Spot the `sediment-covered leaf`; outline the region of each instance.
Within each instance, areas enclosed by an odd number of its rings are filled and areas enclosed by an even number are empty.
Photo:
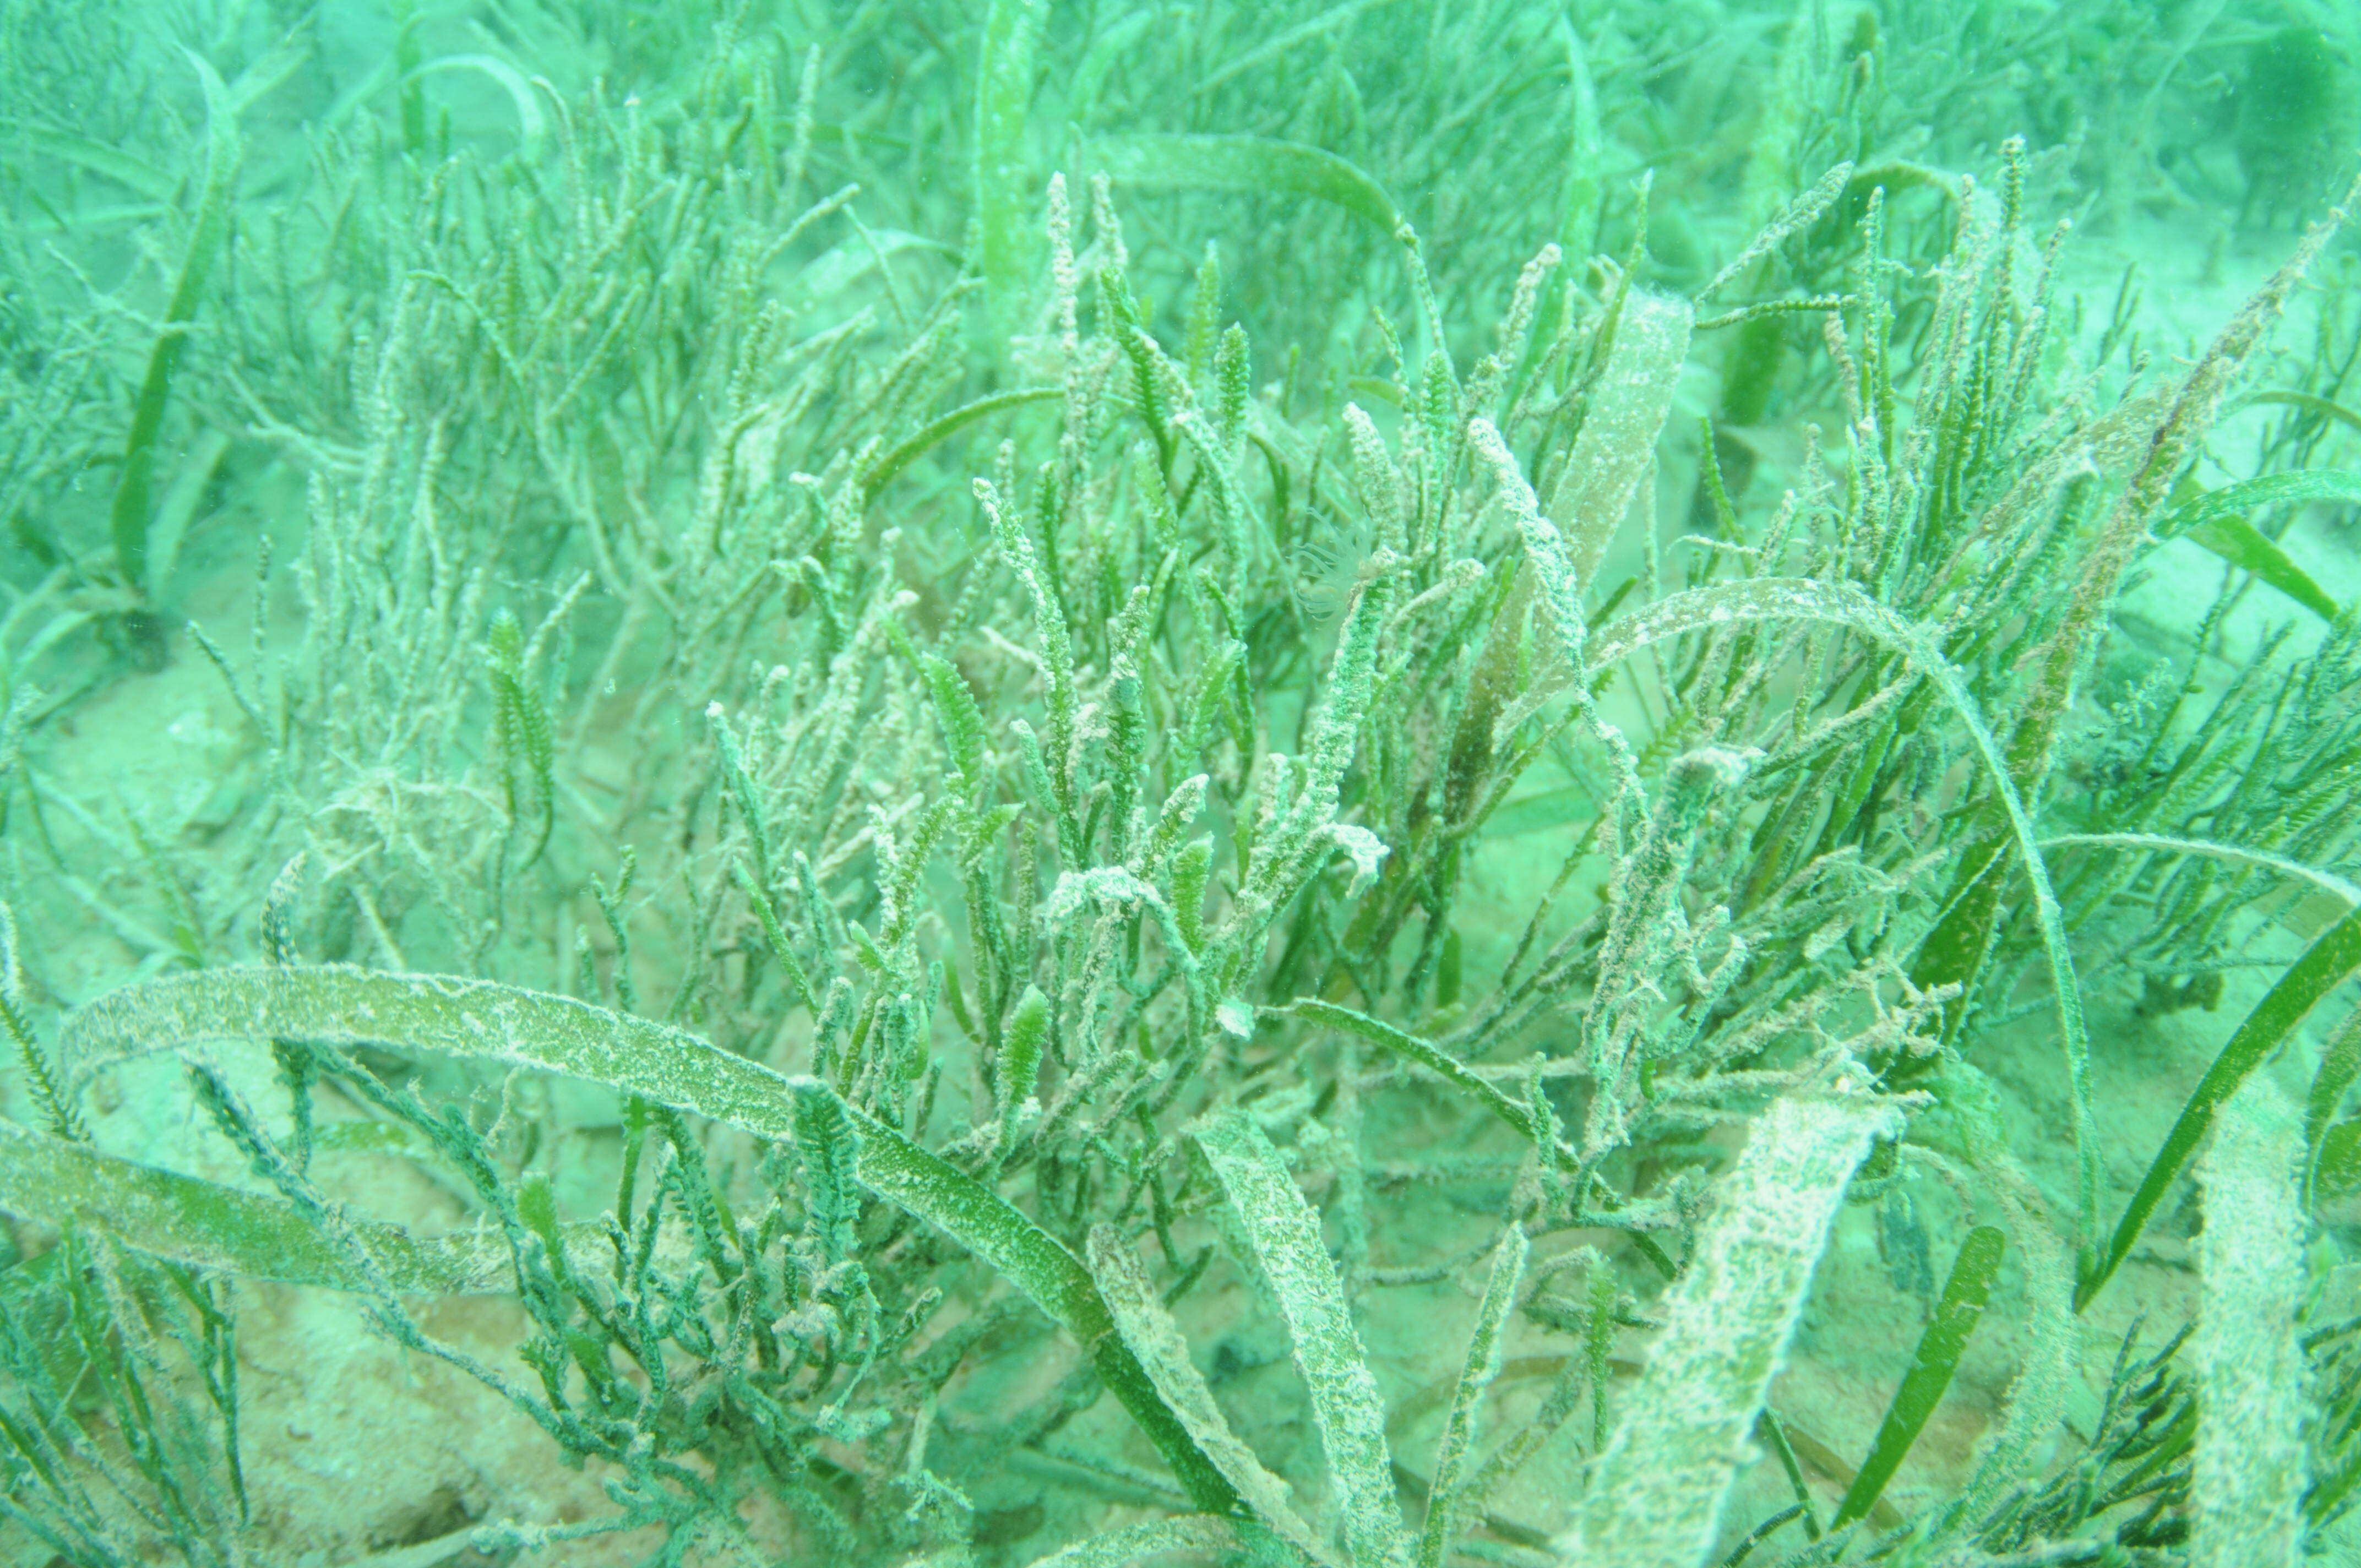
[[[1654,1311],[1664,1325],[1620,1423],[1593,1473],[1571,1529],[1556,1543],[1562,1557],[1588,1568],[1689,1568],[1704,1561],[1715,1540],[1725,1497],[1747,1456],[1747,1439],[1784,1357],[1843,1192],[1873,1139],[1899,1134],[1899,1113],[1865,1096],[1782,1097],[1754,1120],[1736,1166],[1716,1187],[1716,1205],[1686,1270]]]
[[[1483,1395],[1500,1372],[1503,1337],[1530,1249],[1522,1228],[1511,1224],[1495,1248],[1477,1321],[1441,1440],[1417,1556],[1418,1568],[1440,1568],[1449,1552],[1470,1502],[1464,1491]]]
[[[1257,136],[1223,134],[1142,133],[1101,138],[1091,145],[1092,161],[1121,183],[1147,187],[1287,193],[1323,200],[1366,218],[1391,235],[1401,221],[1394,203],[1376,181],[1349,161],[1321,148]]]
[[[1408,1568],[1412,1548],[1395,1497],[1391,1458],[1385,1434],[1385,1409],[1314,1213],[1262,1130],[1242,1112],[1227,1111],[1205,1117],[1193,1129],[1287,1321],[1296,1364],[1308,1390],[1315,1422],[1345,1517],[1345,1532],[1355,1568]]]
[[[1687,300],[1635,290],[1625,298],[1606,363],[1599,370],[1579,433],[1550,491],[1543,510],[1567,540],[1569,560],[1579,582],[1593,585],[1612,536],[1620,525],[1643,477],[1656,462],[1656,448],[1688,348],[1695,310]]]
[[[77,1225],[106,1232],[135,1250],[169,1260],[248,1277],[352,1291],[368,1288],[353,1260],[281,1197],[253,1192],[126,1160],[0,1120],[0,1211],[54,1226]],[[353,1228],[396,1290],[423,1294],[496,1294],[515,1288],[507,1241],[496,1233],[465,1232],[433,1237],[415,1237],[400,1226],[355,1222]],[[569,1245],[588,1248],[603,1242],[602,1227],[567,1227]]]
[[[1263,1522],[1317,1563],[1334,1562],[1327,1547],[1294,1510],[1287,1484],[1266,1469],[1249,1447],[1236,1437],[1191,1358],[1182,1332],[1150,1283],[1133,1249],[1112,1226],[1094,1226],[1088,1240],[1089,1264],[1118,1331],[1163,1398],[1202,1451]]]
[[[2305,1361],[2297,1332],[2305,1294],[2303,1244],[2307,1224],[2298,1196],[2298,1143],[2293,1109],[2266,1082],[2250,1091],[2223,1117],[2198,1171],[2206,1221],[2198,1243],[2202,1299],[2191,1348],[2200,1378],[2202,1411],[2194,1465],[2191,1552],[2191,1568],[2291,1568],[2300,1561],[2305,1462]]]

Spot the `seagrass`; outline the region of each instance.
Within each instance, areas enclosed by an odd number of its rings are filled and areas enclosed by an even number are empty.
[[[483,8],[0,0],[0,1551],[87,1564],[451,1558],[1021,1568],[1157,1561],[1392,1568],[2272,1562],[2351,1554],[2360,1477],[2361,625],[2350,599],[2361,309],[2348,212],[2358,34],[2334,6],[1679,0],[1646,6],[1314,0],[1188,6],[520,0]],[[328,1497],[280,1435],[311,1420],[294,1322],[349,1336],[343,1387],[402,1420],[449,1398],[450,1453],[356,1455],[458,1498]]]

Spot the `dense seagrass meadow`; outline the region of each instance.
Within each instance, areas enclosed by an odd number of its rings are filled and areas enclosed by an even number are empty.
[[[621,1568],[622,1564],[867,1568],[2290,1568],[2361,1563],[2361,6],[2308,0],[0,0],[0,1568]]]

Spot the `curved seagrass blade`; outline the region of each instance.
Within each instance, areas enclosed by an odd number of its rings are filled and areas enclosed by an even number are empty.
[[[1845,1189],[1873,1140],[1899,1135],[1901,1113],[1869,1095],[1783,1097],[1754,1119],[1737,1165],[1716,1187],[1716,1212],[1700,1234],[1687,1268],[1657,1308],[1664,1325],[1621,1422],[1595,1464],[1571,1530],[1555,1543],[1562,1559],[1591,1568],[1660,1568],[1704,1562],[1714,1540],[1725,1498],[1746,1456],[1747,1438],[1782,1363]]]
[[[1131,1246],[1112,1225],[1093,1226],[1087,1242],[1089,1263],[1113,1313],[1117,1328],[1165,1398],[1198,1442],[1264,1523],[1322,1568],[1337,1568],[1335,1558],[1292,1507],[1287,1484],[1264,1467],[1248,1445],[1235,1436],[1191,1358],[1182,1332],[1157,1293]]]
[[[1384,1408],[1333,1262],[1322,1240],[1320,1223],[1265,1133],[1244,1113],[1233,1110],[1202,1117],[1191,1130],[1236,1213],[1287,1322],[1295,1362],[1310,1394],[1314,1420],[1342,1505],[1345,1535],[1355,1568],[1409,1568],[1413,1547],[1400,1516],[1385,1430]]]
[[[1186,1552],[1210,1554],[1234,1550],[1246,1543],[1233,1521],[1209,1515],[1191,1515],[1129,1524],[1069,1546],[1034,1561],[1028,1568],[1126,1568],[1162,1553]]]
[[[2196,1244],[2201,1273],[2200,1310],[2191,1343],[2203,1403],[2192,1467],[2191,1568],[2290,1568],[2303,1560],[2306,1468],[2305,1354],[2301,1330],[2308,1281],[2303,1252],[2310,1223],[2301,1202],[2298,1124],[2295,1110],[2268,1079],[2228,1105],[2198,1168],[2206,1220]]]
[[[854,1175],[872,1192],[934,1225],[990,1263],[1088,1349],[1101,1377],[1155,1443],[1199,1508],[1226,1515],[1237,1509],[1237,1497],[1166,1406],[1120,1336],[1088,1271],[1061,1244],[995,1192],[888,1125],[846,1104],[817,1079],[785,1077],[686,1033],[565,997],[485,981],[321,966],[309,968],[221,969],[170,976],[119,989],[71,1015],[60,1035],[60,1051],[75,1086],[106,1063],[172,1052],[212,1039],[262,1037],[393,1046],[555,1071],[606,1086],[777,1142],[794,1141],[798,1099],[823,1095],[841,1107],[859,1136]]]
[[[1528,1240],[1521,1225],[1511,1223],[1496,1246],[1477,1324],[1445,1423],[1429,1496],[1427,1515],[1418,1545],[1417,1568],[1442,1568],[1467,1510],[1466,1483],[1471,1479],[1470,1457],[1483,1394],[1501,1371],[1503,1340],[1529,1254]]]
[[[2282,974],[2226,1042],[2189,1097],[2119,1222],[2107,1250],[2080,1279],[2075,1302],[2078,1310],[2089,1306],[2129,1255],[2149,1221],[2223,1108],[2255,1069],[2274,1054],[2321,1002],[2361,969],[2361,909],[2355,909],[2328,929]]]
[[[1366,219],[1391,236],[1401,223],[1399,209],[1377,181],[1353,163],[1320,147],[1243,134],[1139,133],[1101,137],[1088,148],[1092,163],[1128,187],[1201,190],[1276,192],[1323,201]]]
[[[317,1231],[286,1201],[122,1159],[0,1119],[0,1210],[60,1227],[70,1224],[105,1231],[138,1252],[192,1266],[285,1283],[360,1291],[365,1284],[350,1256]],[[499,1234],[460,1233],[416,1238],[399,1226],[361,1222],[355,1228],[396,1290],[434,1295],[501,1293],[514,1288],[508,1245]],[[603,1238],[599,1226],[568,1226],[585,1251]]]
[[[1982,1316],[2005,1247],[2005,1234],[1993,1226],[1977,1226],[1969,1233],[1954,1263],[1934,1316],[1921,1335],[1912,1366],[1891,1401],[1871,1451],[1832,1518],[1830,1530],[1839,1530],[1853,1520],[1871,1517],[1889,1482],[1918,1438],[1949,1387],[1969,1340]]]

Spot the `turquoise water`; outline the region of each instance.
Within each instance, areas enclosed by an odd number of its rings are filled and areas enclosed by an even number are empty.
[[[2361,252],[2343,225],[2361,146],[2361,12],[2326,2],[856,0],[0,0],[0,1564],[1317,1563],[1365,1568],[2355,1562],[2361,1462]]]

